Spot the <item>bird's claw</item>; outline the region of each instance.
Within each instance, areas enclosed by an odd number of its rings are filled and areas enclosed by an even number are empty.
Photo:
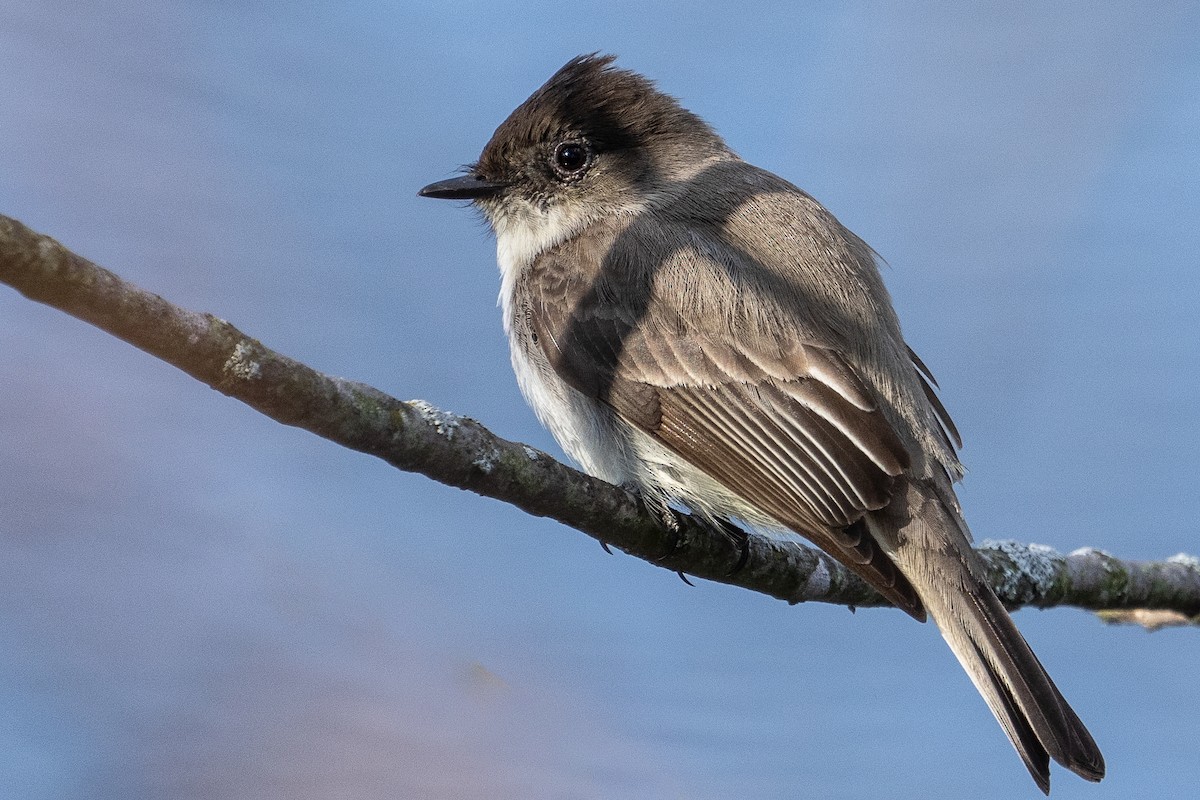
[[[726,573],[726,578],[737,574],[745,567],[749,560],[750,550],[750,541],[748,533],[726,518],[719,518],[717,522],[720,530],[733,541],[739,550],[739,557],[734,566]]]

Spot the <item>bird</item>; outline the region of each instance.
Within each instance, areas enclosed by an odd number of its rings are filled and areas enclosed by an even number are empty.
[[[874,251],[810,195],[779,176],[741,160],[709,124],[637,72],[617,67],[614,56],[592,53],[572,58],[501,123],[466,174],[421,188],[422,197],[470,200],[495,232],[501,279],[500,304],[518,385],[536,414],[568,455],[590,475],[637,490],[650,508],[685,507],[715,525],[735,522],[768,535],[802,537],[833,556],[918,622],[931,618],[1043,792],[1049,795],[1051,759],[1091,782],[1104,777],[1104,759],[1092,736],[1050,678],[989,584],[953,488],[963,475],[960,434],[935,391],[933,374],[906,343]]]

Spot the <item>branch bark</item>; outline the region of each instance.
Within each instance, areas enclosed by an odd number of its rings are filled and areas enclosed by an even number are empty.
[[[742,551],[729,537],[685,516],[678,532],[669,532],[628,492],[585,475],[528,446],[498,438],[477,421],[435,408],[420,400],[402,402],[364,384],[325,375],[270,349],[214,315],[186,310],[129,283],[13,219],[0,215],[0,279],[31,299],[55,307],[124,340],[283,424],[302,428],[343,446],[378,457],[402,470],[418,472],[440,482],[508,502],[534,515],[549,517],[658,566],[759,592],[793,603],[815,601],[858,607],[888,605],[872,589],[821,550],[750,534],[746,565],[735,571]],[[1200,559],[1182,555],[1155,562],[1128,561],[1089,548],[1064,555],[1041,545],[994,541],[979,548],[1000,598],[1011,607],[1066,605],[1095,610],[1170,609],[1191,620],[1200,615]]]

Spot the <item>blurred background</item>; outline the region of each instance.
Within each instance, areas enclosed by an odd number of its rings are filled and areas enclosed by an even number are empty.
[[[1196,4],[824,3],[701,4],[405,3],[0,2],[0,210],[184,307],[212,312],[310,366],[480,419],[500,435],[560,453],[519,397],[500,325],[493,240],[474,212],[415,194],[473,159],[504,116],[574,54],[611,51],[710,121],[742,156],[805,187],[878,250],[909,340],[934,371],[966,441],[963,502],[977,537],[1103,548],[1133,559],[1200,551],[1196,519],[1200,166],[1200,9]],[[0,788],[12,798],[979,798],[1039,797],[1006,739],[931,626],[919,626],[896,611],[788,605],[740,590],[678,578],[546,520],[426,480],[272,422],[106,334],[0,287]],[[1021,611],[1016,620],[1104,750],[1111,774],[1097,787],[1056,769],[1055,798],[1191,797],[1200,778],[1200,639],[1194,631],[1109,628],[1081,610]]]

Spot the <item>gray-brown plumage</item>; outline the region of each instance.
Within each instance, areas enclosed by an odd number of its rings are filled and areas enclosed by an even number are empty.
[[[765,530],[799,533],[836,557],[914,618],[932,617],[1041,787],[1048,792],[1050,757],[1092,781],[1104,775],[1102,755],[987,585],[952,489],[963,471],[955,453],[958,432],[933,391],[931,373],[906,345],[870,248],[802,190],[739,159],[707,125],[640,76],[611,67],[611,59],[587,56],[572,60],[501,125],[468,176],[425,188],[423,195],[475,199],[497,233],[503,284],[501,298],[519,384],[535,410],[566,450],[589,472],[613,482],[636,484],[652,504],[681,503],[712,519],[737,518]]]

